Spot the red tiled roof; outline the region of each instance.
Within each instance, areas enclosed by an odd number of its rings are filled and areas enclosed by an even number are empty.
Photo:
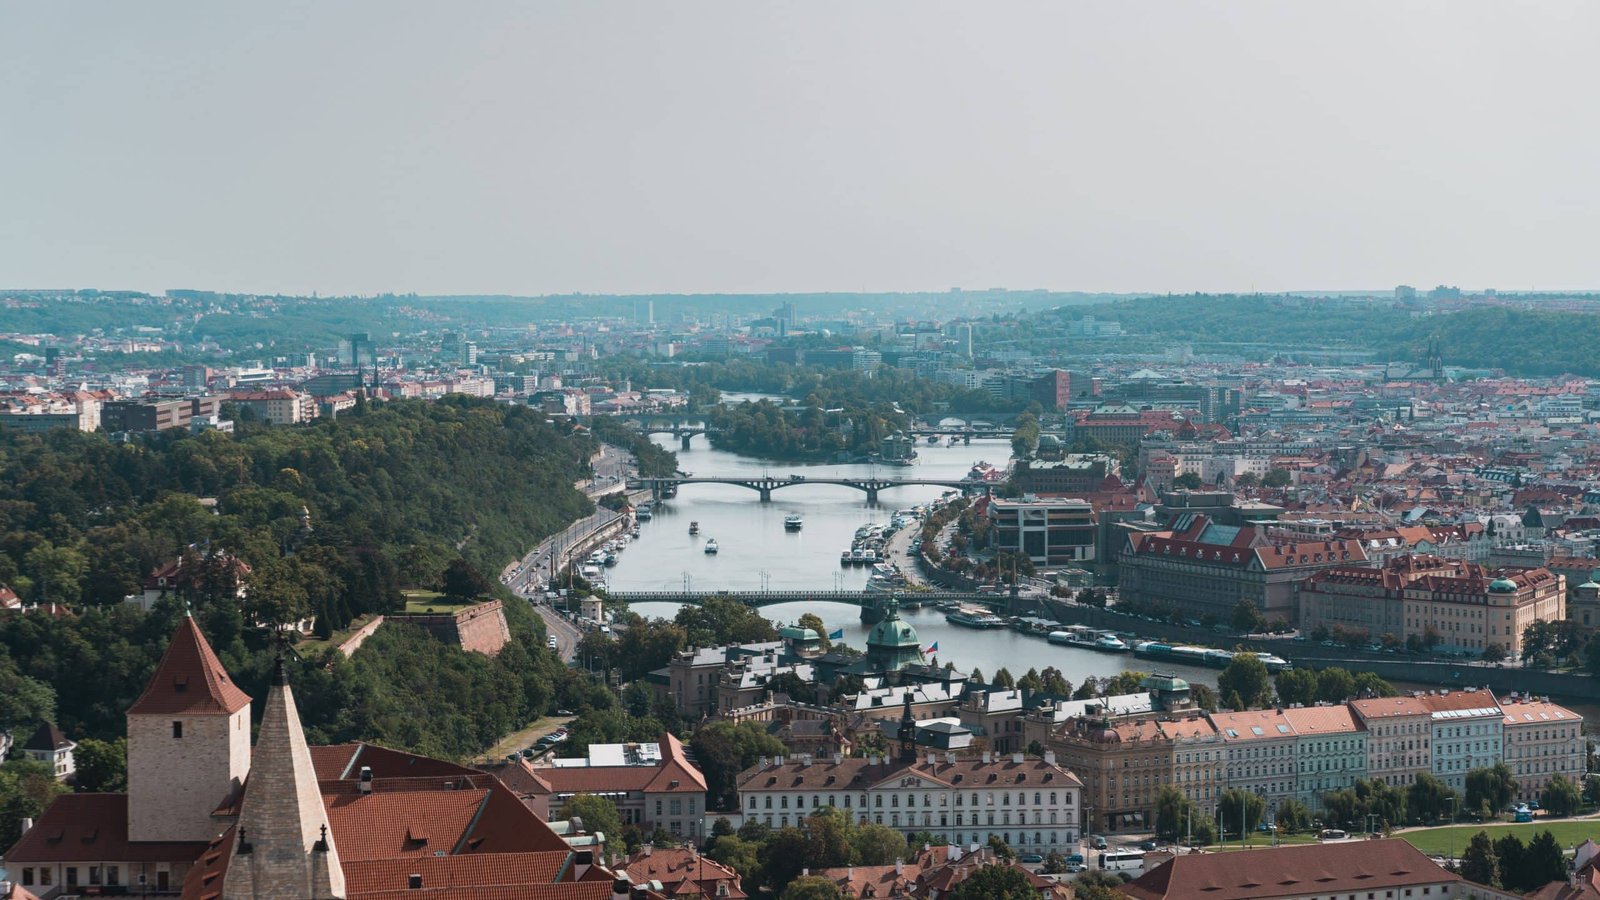
[[[128,838],[128,799],[126,794],[82,793],[59,795],[34,824],[4,855],[10,865],[88,861],[157,862],[188,863],[198,858],[207,845],[203,842],[130,842]]]
[[[161,661],[142,695],[128,710],[128,714],[167,715],[179,714],[194,715],[214,714],[229,715],[248,705],[252,700],[233,681],[190,616],[185,616],[180,621]]]
[[[354,896],[369,893],[408,889],[409,875],[421,874],[423,888],[469,888],[542,885],[556,882],[569,867],[572,853],[566,850],[532,853],[478,853],[456,856],[368,860],[356,862],[342,861],[348,896]]]
[[[1404,840],[1392,839],[1319,844],[1234,852],[1180,855],[1121,888],[1122,892],[1138,900],[1251,900],[1358,892],[1364,894],[1398,887],[1456,883],[1461,878],[1441,868]]]
[[[504,886],[463,889],[453,887],[431,888],[425,884],[423,889],[382,891],[348,895],[348,900],[412,900],[429,896],[455,898],[467,900],[612,900],[612,886],[610,880],[600,881],[544,885]]]

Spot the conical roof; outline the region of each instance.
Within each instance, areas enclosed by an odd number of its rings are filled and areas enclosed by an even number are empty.
[[[235,684],[190,615],[185,615],[175,630],[164,655],[141,696],[128,710],[128,715],[230,715],[250,704],[251,698]]]

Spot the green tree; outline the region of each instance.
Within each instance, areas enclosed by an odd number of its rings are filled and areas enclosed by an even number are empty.
[[[708,857],[735,870],[747,884],[759,878],[760,863],[759,856],[761,842],[744,840],[736,835],[715,837],[706,852]]]
[[[1014,859],[1015,855],[1014,851],[1004,839],[998,834],[990,833],[987,842],[989,849],[993,850],[997,857],[1004,860],[1009,860]]]
[[[1003,667],[996,671],[992,685],[1006,689],[1013,689],[1016,685],[1015,680],[1007,668]]]
[[[1541,793],[1541,806],[1551,815],[1561,817],[1573,815],[1580,807],[1582,798],[1579,789],[1570,781],[1559,773],[1551,777]]]
[[[1267,623],[1265,618],[1254,602],[1248,599],[1241,599],[1235,607],[1232,615],[1231,624],[1234,631],[1241,634],[1256,634],[1266,631]]]
[[[1108,696],[1116,696],[1142,692],[1143,688],[1143,683],[1150,675],[1144,671],[1131,670],[1118,673],[1101,683],[1101,691]]]
[[[1453,810],[1459,812],[1458,794],[1428,772],[1419,772],[1407,792],[1407,805],[1415,819],[1420,822],[1429,823],[1443,818]]]
[[[1037,900],[1040,891],[1032,885],[1024,870],[1012,865],[990,865],[979,868],[957,886],[951,894],[952,900]]]
[[[271,626],[285,626],[298,622],[311,614],[309,597],[304,587],[296,577],[292,566],[284,560],[273,560],[259,566],[252,571],[248,579],[245,607],[249,619],[254,623]]]
[[[717,809],[737,809],[737,777],[741,771],[756,763],[762,756],[773,757],[784,755],[784,745],[755,722],[711,721],[698,728],[689,742],[698,765],[707,782],[708,804]]]
[[[17,673],[13,660],[0,656],[0,731],[16,733],[39,722],[53,722],[57,720],[55,692],[49,684]]]
[[[808,815],[800,826],[805,837],[804,856],[804,866],[816,870],[844,866],[852,863],[855,851],[854,842],[857,836],[857,829],[851,818],[840,809],[833,807],[823,807]]]
[[[1465,775],[1465,804],[1468,809],[1478,809],[1487,804],[1492,813],[1508,808],[1517,793],[1517,782],[1509,767],[1502,761],[1492,766],[1472,769]]]
[[[86,792],[118,792],[126,790],[127,750],[125,737],[109,741],[86,738],[78,742],[73,754],[76,771],[75,775],[77,789]]]
[[[39,545],[28,551],[24,558],[24,571],[33,578],[36,590],[35,599],[42,601],[47,600],[63,603],[78,603],[83,583],[89,569],[88,557],[76,547],[52,545],[49,541],[42,541]]]
[[[1225,838],[1230,834],[1240,835],[1241,811],[1243,815],[1243,829],[1246,834],[1254,831],[1261,821],[1265,810],[1265,801],[1261,796],[1253,792],[1240,789],[1230,789],[1222,794],[1218,802]]]
[[[607,836],[608,840],[614,840],[620,837],[622,833],[621,819],[614,802],[608,798],[592,794],[578,794],[566,800],[556,817],[561,820],[581,819],[585,831],[591,833],[601,833]]]
[[[1199,490],[1204,486],[1201,478],[1198,474],[1191,472],[1186,472],[1175,477],[1172,483],[1173,488],[1178,489]]]
[[[819,635],[822,649],[827,650],[831,648],[831,641],[828,637],[828,632],[826,626],[821,617],[814,613],[804,613],[799,618],[797,624],[803,628],[809,628]]]
[[[780,896],[781,900],[845,900],[844,895],[834,883],[820,876],[812,875],[800,877],[789,883]]]
[[[53,772],[47,765],[28,759],[13,759],[0,766],[0,844],[10,847],[19,838],[21,821],[25,818],[37,818],[57,796],[67,790],[55,778]]]
[[[1274,678],[1275,689],[1280,703],[1310,705],[1315,703],[1317,695],[1319,681],[1317,672],[1309,668],[1293,668],[1278,672]]]
[[[1497,859],[1502,887],[1524,891],[1525,878],[1527,871],[1526,849],[1516,833],[1508,831],[1492,843]]]
[[[1463,878],[1481,885],[1497,888],[1501,887],[1500,869],[1493,843],[1486,832],[1480,831],[1471,838],[1462,858],[1460,872]]]
[[[1124,880],[1109,872],[1099,869],[1091,868],[1078,876],[1072,884],[1075,900],[1125,900],[1127,895],[1121,890]]]
[[[1481,653],[1481,657],[1485,662],[1496,663],[1503,661],[1507,655],[1505,647],[1501,644],[1492,642],[1486,645]]]
[[[1262,486],[1269,488],[1281,488],[1289,486],[1292,482],[1292,478],[1291,474],[1288,470],[1281,468],[1272,468],[1262,480]]]
[[[1178,789],[1170,785],[1160,787],[1156,797],[1155,820],[1155,830],[1158,837],[1164,840],[1177,841],[1184,835],[1186,825],[1192,818],[1192,810],[1190,802]]]
[[[1264,706],[1271,701],[1271,683],[1264,663],[1252,654],[1236,654],[1218,678],[1218,691],[1225,695],[1237,694],[1240,699],[1250,707]]]
[[[450,562],[442,574],[441,579],[442,589],[446,596],[457,601],[470,600],[493,592],[492,582],[467,560],[459,557]]]
[[[853,862],[858,865],[888,865],[911,856],[908,843],[903,833],[888,826],[869,823],[857,827],[853,842],[856,852]]]
[[[1312,826],[1313,817],[1310,810],[1300,800],[1291,797],[1280,801],[1277,806],[1274,816],[1274,821],[1280,832],[1293,834],[1309,831]]]
[[[1355,692],[1351,697],[1392,697],[1398,695],[1398,689],[1372,671],[1363,671],[1355,674]]]
[[[1525,882],[1517,887],[1526,890],[1535,890],[1555,881],[1564,881],[1567,876],[1567,863],[1560,844],[1550,830],[1543,830],[1527,843],[1521,874]]]
[[[1356,694],[1355,680],[1349,671],[1338,667],[1330,667],[1319,672],[1317,676],[1317,700],[1328,703],[1343,703]]]

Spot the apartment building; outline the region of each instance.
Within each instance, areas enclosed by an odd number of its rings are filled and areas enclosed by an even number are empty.
[[[1046,747],[1083,781],[1086,825],[1094,831],[1148,831],[1154,827],[1156,798],[1159,788],[1172,782],[1174,740],[1156,721],[1148,719],[1112,719],[1102,715],[1076,717],[1051,734]]]
[[[1346,704],[1285,708],[1282,714],[1296,737],[1296,797],[1310,808],[1317,809],[1324,793],[1348,788],[1357,780],[1367,778],[1367,735],[1362,722]]]
[[[1367,778],[1381,781],[1390,786],[1403,788],[1412,783],[1417,775],[1431,769],[1432,716],[1430,708],[1420,697],[1400,696],[1385,698],[1370,698],[1351,701],[1349,705],[1357,718],[1365,727],[1367,735]]]
[[[995,549],[1026,555],[1037,566],[1080,566],[1093,563],[1096,555],[1097,519],[1093,505],[1084,499],[1048,498],[1025,495],[1019,499],[993,498],[988,505],[988,515],[992,524],[991,541]]]
[[[1518,782],[1517,800],[1537,800],[1551,778],[1558,774],[1580,786],[1585,775],[1587,750],[1581,716],[1543,698],[1510,697],[1500,703],[1503,714],[1503,759]]]
[[[1209,816],[1213,813],[1219,795],[1223,789],[1220,774],[1223,768],[1225,750],[1220,733],[1209,717],[1193,714],[1177,720],[1157,720],[1157,726],[1172,745],[1172,772],[1171,783],[1200,811]]]
[[[1432,754],[1431,769],[1434,775],[1454,790],[1464,793],[1466,773],[1472,769],[1492,765],[1500,760],[1504,749],[1504,715],[1497,700],[1488,689],[1462,691],[1443,690],[1421,696],[1430,711]]]
[[[1222,737],[1224,752],[1223,789],[1239,789],[1269,797],[1286,797],[1296,792],[1298,781],[1296,753],[1299,742],[1292,726],[1281,710],[1268,709],[1213,714],[1210,718]]]

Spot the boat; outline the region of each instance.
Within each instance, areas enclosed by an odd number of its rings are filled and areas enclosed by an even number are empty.
[[[1173,647],[1165,642],[1151,641],[1142,641],[1134,644],[1133,649],[1134,655],[1139,658],[1161,660],[1169,660],[1173,658]]]
[[[866,562],[865,551],[858,548],[854,548],[849,552],[851,563],[857,565],[862,564]]]
[[[1254,652],[1253,655],[1262,661],[1267,670],[1274,673],[1283,671],[1293,668],[1292,664],[1288,661],[1271,653],[1263,652]]]
[[[841,551],[840,560],[840,565],[847,566],[853,564],[852,551],[848,550]]]
[[[700,531],[700,527],[698,521],[691,521],[689,525],[688,532],[691,535],[698,535]]]
[[[603,561],[605,566],[609,567],[613,567],[617,565],[619,561],[619,554],[613,551],[606,554]]]
[[[977,629],[990,629],[1004,627],[1005,621],[996,615],[963,609],[946,615],[946,621],[952,624]]]
[[[1201,666],[1206,665],[1206,654],[1210,652],[1210,648],[1191,646],[1178,646],[1171,648],[1171,659],[1192,665]]]
[[[785,517],[784,524],[786,530],[791,531],[798,531],[802,529],[803,525],[803,517],[799,514],[792,514]]]
[[[599,567],[591,565],[585,565],[580,568],[579,574],[586,581],[592,582],[601,577],[601,571]]]
[[[1209,649],[1204,656],[1204,664],[1210,667],[1220,669],[1225,669],[1231,662],[1234,656],[1233,652],[1215,649]]]
[[[1084,648],[1092,648],[1097,634],[1087,626],[1079,625],[1071,625],[1063,629],[1047,633],[1047,641],[1054,644]]]
[[[876,562],[878,558],[877,553],[874,549],[869,548],[864,550],[862,558],[864,563],[871,564]]]
[[[716,555],[719,551],[719,546],[716,539],[712,538],[707,540],[704,546],[704,552],[709,555]]]
[[[927,443],[930,445],[937,445],[940,439],[938,435],[929,435],[927,438]]]
[[[1092,644],[1092,649],[1102,652],[1117,653],[1124,653],[1129,651],[1129,645],[1113,634],[1109,633],[1101,633]]]
[[[649,503],[641,503],[637,508],[635,512],[635,517],[639,520],[649,520],[653,518],[653,506]]]

